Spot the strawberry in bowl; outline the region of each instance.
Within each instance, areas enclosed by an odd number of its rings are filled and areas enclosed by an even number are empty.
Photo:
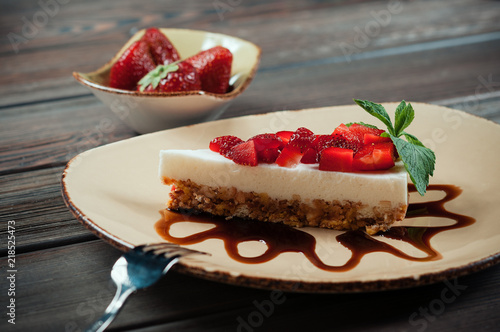
[[[113,88],[129,90],[135,90],[138,82],[158,65],[166,65],[180,59],[180,55],[167,37],[156,28],[148,28],[145,32],[141,39],[132,43],[118,59],[111,68],[109,76],[109,86]]]
[[[109,87],[128,90],[136,90],[142,92],[165,92],[202,91],[219,94],[228,93],[230,82],[233,56],[230,50],[220,45],[201,51],[183,61],[177,50],[170,40],[158,28],[148,28],[141,39],[132,43],[112,66],[109,77]]]
[[[73,75],[77,81],[88,88],[132,129],[139,133],[146,133],[213,119],[217,118],[227,105],[244,91],[252,81],[257,69],[261,53],[260,48],[254,44],[236,37],[203,31],[183,29],[149,28],[137,32],[108,63],[96,71],[88,73],[73,72]]]
[[[211,93],[222,94],[227,93],[230,87],[231,70],[233,55],[228,49],[221,46],[216,46],[207,50],[202,51],[191,57],[183,61],[178,61],[158,66],[143,77],[137,84],[137,90],[143,92],[165,92],[196,91],[200,90]]]

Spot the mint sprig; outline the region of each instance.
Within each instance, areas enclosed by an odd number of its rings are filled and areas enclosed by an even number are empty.
[[[168,73],[177,71],[179,69],[178,62],[181,61],[176,61],[169,64],[162,65],[158,65],[155,69],[152,70],[142,78],[138,83],[140,91],[143,92],[150,84],[154,90],[156,88],[162,79],[164,79],[168,74]]]
[[[401,102],[396,109],[394,126],[388,114],[383,106],[369,101],[353,99],[355,102],[370,114],[374,116],[384,123],[387,127],[387,133],[381,134],[386,137],[390,137],[411,179],[420,195],[425,195],[429,181],[429,176],[433,176],[436,158],[434,152],[428,148],[419,140],[414,136],[404,131],[414,119],[414,110],[411,104],[404,101]]]

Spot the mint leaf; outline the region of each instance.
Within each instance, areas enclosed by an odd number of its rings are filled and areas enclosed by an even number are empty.
[[[407,103],[403,100],[398,106],[395,113],[394,135],[398,137],[402,134],[403,130],[407,128],[410,125],[414,118],[414,111],[412,105]]]
[[[407,141],[413,144],[422,146],[423,148],[424,146],[424,144],[414,136],[408,133],[404,132],[402,134],[404,135]]]
[[[420,195],[424,195],[429,182],[429,177],[433,175],[436,158],[434,152],[426,147],[418,138],[404,131],[414,120],[415,113],[411,104],[407,104],[404,100],[397,106],[395,114],[395,126],[393,127],[391,120],[385,109],[382,105],[367,101],[354,99],[355,102],[369,113],[377,118],[387,126],[387,132],[382,133],[381,136],[386,137],[390,137],[411,179]],[[405,140],[399,136],[404,136]]]
[[[165,65],[159,65],[154,69],[144,76],[138,83],[138,84],[142,93],[150,84],[154,90],[158,86],[162,79],[164,79],[168,74],[168,73],[177,71],[180,67],[176,64],[180,61],[178,61]]]
[[[384,123],[387,127],[389,133],[394,134],[394,129],[390,118],[385,109],[382,105],[378,104],[368,101],[364,100],[360,100],[354,99],[355,102],[366,111],[370,114],[374,116]]]
[[[429,183],[429,176],[433,174],[435,162],[435,153],[421,144],[414,144],[412,139],[410,139],[412,142],[406,141],[401,138],[391,135],[390,136],[407,171],[419,194],[423,196],[426,192],[426,189]]]

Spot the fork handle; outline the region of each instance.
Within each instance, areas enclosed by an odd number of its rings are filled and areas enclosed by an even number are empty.
[[[100,332],[104,331],[115,318],[121,309],[123,305],[127,299],[136,289],[133,287],[129,287],[118,285],[117,290],[113,299],[106,309],[104,314],[91,326],[85,332]]]

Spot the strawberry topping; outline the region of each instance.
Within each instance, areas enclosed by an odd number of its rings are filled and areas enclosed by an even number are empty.
[[[300,163],[309,164],[315,164],[319,162],[319,155],[317,151],[314,147],[311,147],[307,149],[300,160]]]
[[[228,135],[226,136],[221,136],[214,139],[210,142],[209,147],[212,151],[220,153],[222,155],[226,156],[229,150],[234,146],[243,142],[244,141],[235,136]]]
[[[241,143],[234,146],[227,152],[227,157],[232,160],[236,163],[242,165],[253,166],[257,166],[258,163],[257,154],[254,141],[251,140],[246,142]]]
[[[337,147],[328,147],[321,152],[319,164],[319,170],[330,171],[351,172],[353,169],[353,156],[354,152],[350,149],[341,148]]]
[[[385,170],[393,167],[398,157],[395,147],[390,138],[382,136],[383,130],[360,124],[353,124],[349,126],[342,124],[331,134],[323,135],[316,135],[309,129],[301,127],[294,131],[280,131],[275,134],[269,133],[257,135],[244,142],[236,136],[220,136],[211,141],[209,145],[210,149],[221,154],[239,164],[244,165],[255,166],[259,163],[275,163],[282,167],[294,167],[300,163],[307,164],[318,164],[318,170],[348,172]]]
[[[259,162],[268,163],[274,163],[279,155],[281,150],[284,146],[284,144],[280,137],[275,134],[260,134],[249,139],[250,141],[254,141],[257,153],[257,157]]]
[[[390,168],[394,166],[395,154],[395,149],[393,143],[389,142],[390,143],[378,143],[371,145],[364,146],[353,158],[353,166],[356,170],[367,171],[377,170],[382,169],[386,169]]]
[[[301,152],[303,153],[312,145],[316,138],[315,134],[310,130],[306,128],[302,127],[300,127],[293,133],[287,145],[291,145],[300,149]]]
[[[291,137],[294,133],[293,131],[280,131],[275,134],[282,140],[284,144],[287,144],[289,141]]]
[[[284,147],[280,154],[276,160],[276,164],[286,167],[292,167],[300,163],[305,153],[308,149],[312,147],[313,143],[316,139],[316,137],[314,133],[308,129],[303,127],[300,127],[292,134],[288,142]]]
[[[287,144],[283,149],[278,157],[277,156],[276,162],[279,166],[286,167],[293,167],[300,163],[304,153],[302,153],[299,147],[293,145]]]

